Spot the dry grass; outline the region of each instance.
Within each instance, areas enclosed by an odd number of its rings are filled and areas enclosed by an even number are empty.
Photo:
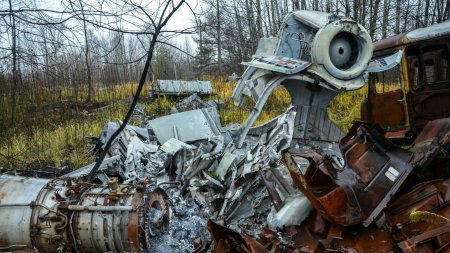
[[[367,85],[362,88],[357,90],[344,92],[340,94],[332,100],[328,108],[328,115],[331,120],[336,124],[340,126],[345,132],[350,128],[355,121],[360,120],[360,106],[366,97],[367,95]]]
[[[355,121],[360,119],[360,106],[366,97],[367,95],[367,86],[364,87],[358,90],[340,93],[336,98],[332,100],[328,108],[328,114],[329,118],[344,130],[348,130]],[[214,79],[213,85],[214,89],[217,93],[217,98],[225,100],[225,104],[219,110],[223,124],[236,123],[243,123],[247,118],[253,108],[254,103],[250,99],[246,103],[243,108],[236,107],[229,98],[232,93],[236,83],[228,83],[220,79]],[[254,125],[257,125],[266,122],[284,112],[290,106],[290,96],[287,90],[282,87],[278,87],[269,98],[263,109],[263,111],[257,120],[256,120]]]
[[[77,103],[75,107],[68,111],[66,109],[58,110],[54,108],[55,101],[79,101],[84,101],[87,95],[87,91],[61,91],[57,94],[51,93],[21,100],[16,109],[16,120],[15,127],[7,129],[0,134],[0,167],[17,169],[24,168],[37,168],[47,166],[61,166],[60,161],[64,160],[70,163],[76,168],[86,165],[94,160],[88,148],[86,136],[98,136],[105,123],[109,120],[122,120],[128,108],[128,103],[117,103],[117,102],[132,95],[137,86],[128,84],[105,89],[97,89],[94,102],[87,104],[83,102]],[[254,103],[248,99],[243,108],[237,108],[229,98],[231,96],[236,83],[227,83],[224,79],[216,78],[212,81],[215,94],[208,99],[219,99],[225,102],[219,106],[219,111],[223,125],[234,123],[244,123],[253,108]],[[359,119],[359,106],[366,94],[366,88],[357,91],[347,92],[340,95],[330,104],[329,111],[330,118],[344,129],[348,129],[355,119]],[[284,88],[280,87],[271,95],[255,125],[265,122],[284,112],[290,104],[290,95]],[[164,96],[158,98],[150,104],[145,104],[145,108],[149,116],[155,117],[159,115],[167,114],[176,102]],[[11,113],[8,99],[4,98],[0,103],[0,112],[8,120]],[[113,104],[108,108],[90,114],[91,109],[107,104]],[[144,100],[147,93],[143,91]]]
[[[75,167],[80,167],[94,160],[89,151],[86,136],[98,136],[104,124],[109,120],[122,120],[129,103],[115,103],[131,96],[135,85],[127,84],[128,85],[115,86],[108,90],[97,91],[95,101],[89,103],[83,102],[87,96],[86,91],[71,92],[65,91],[57,95],[50,93],[45,95],[23,98],[17,103],[14,128],[10,128],[3,131],[0,136],[0,167],[15,169],[19,169],[27,167],[36,168],[48,166],[60,166],[63,160],[69,162]],[[6,119],[10,119],[11,112],[10,101],[4,98],[1,102],[2,114]],[[94,113],[90,113],[95,109],[107,105],[111,106]]]
[[[219,107],[219,111],[221,118],[222,124],[225,125],[232,123],[243,123],[247,119],[253,108],[255,103],[250,99],[248,99],[242,108],[237,107],[230,98],[236,85],[236,82],[229,83],[222,79],[213,79],[213,89],[216,94],[212,99],[220,99],[225,103]],[[282,87],[278,87],[271,95],[265,105],[263,111],[255,122],[256,125],[266,122],[284,112],[290,106],[290,96],[286,89]]]

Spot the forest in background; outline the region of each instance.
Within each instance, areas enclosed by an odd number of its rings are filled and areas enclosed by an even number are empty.
[[[157,5],[159,1],[142,1],[140,5],[130,0],[109,0],[99,1],[77,0],[64,0],[57,2],[38,0],[0,0],[0,7],[0,83],[0,95],[12,98],[35,93],[44,90],[56,92],[66,89],[82,90],[84,86],[89,86],[87,101],[93,99],[94,86],[99,88],[136,81],[142,69],[150,36],[152,32],[145,15],[153,15],[151,5]],[[197,79],[207,75],[228,75],[234,72],[239,74],[244,70],[240,63],[249,60],[255,51],[260,37],[275,36],[285,15],[291,11],[300,9],[323,11],[350,17],[365,26],[375,41],[404,32],[442,22],[449,19],[450,0],[199,0],[200,4],[186,21],[192,23],[191,29],[168,31],[161,38],[153,60],[150,80],[159,79]],[[58,7],[46,8],[44,3],[58,5]],[[192,39],[186,37],[173,39],[181,34],[189,35]],[[192,5],[195,1],[187,1]]]
[[[130,0],[111,0],[99,1],[77,0],[64,0],[57,2],[38,0],[0,0],[0,7],[0,83],[0,95],[11,98],[45,91],[59,92],[66,89],[81,90],[88,85],[88,102],[94,97],[95,87],[99,88],[132,82],[136,82],[143,65],[151,31],[146,15],[153,15],[151,5],[157,5],[159,1],[143,1],[140,5]],[[234,72],[239,74],[244,70],[240,63],[249,60],[254,53],[260,37],[275,36],[285,15],[291,11],[300,9],[323,11],[350,17],[365,26],[375,41],[404,32],[442,22],[449,19],[450,0],[200,0],[199,4],[187,22],[193,23],[190,29],[166,32],[161,39],[152,63],[151,79],[197,79],[207,75],[228,75]],[[47,8],[41,6],[57,3],[58,7]],[[186,36],[176,39],[180,34],[189,35],[192,39]],[[192,5],[195,1],[188,1]]]
[[[50,133],[60,128],[66,122],[70,122],[73,129],[56,138],[76,139],[85,137],[70,136],[79,131],[77,124],[82,121],[90,120],[89,116],[92,109],[103,107],[132,95],[144,64],[150,39],[154,32],[149,17],[156,16],[161,10],[155,6],[159,1],[108,0],[100,1],[74,0],[51,1],[35,0],[0,0],[0,141],[5,148],[0,150],[0,168],[4,158],[10,164],[25,151],[45,159],[45,147],[49,145],[47,135],[38,132],[45,128]],[[189,29],[164,31],[159,38],[148,77],[147,88],[151,88],[152,82],[158,79],[181,79],[185,80],[219,78],[235,73],[239,76],[245,68],[239,63],[249,60],[256,49],[259,38],[276,35],[285,15],[294,10],[309,10],[324,11],[352,18],[365,26],[375,41],[420,27],[424,27],[450,19],[450,0],[199,0],[199,5],[191,13],[191,18],[185,22],[193,24]],[[98,122],[124,114],[124,109],[111,108],[110,113],[98,118]],[[88,135],[100,129],[101,123],[95,127],[85,126],[80,133]],[[77,142],[68,141],[61,150],[70,154]],[[169,107],[170,103],[164,100],[158,105]],[[21,139],[14,140],[14,136],[26,136]],[[187,1],[194,7],[194,1]],[[81,121],[73,122],[74,117]]]

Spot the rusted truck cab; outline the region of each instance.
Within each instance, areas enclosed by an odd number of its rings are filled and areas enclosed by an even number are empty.
[[[442,23],[401,34],[374,43],[374,58],[381,58],[387,55],[392,54],[401,50],[403,54],[399,65],[384,72],[369,73],[368,95],[361,108],[361,120],[374,124],[378,124],[387,132],[386,136],[401,143],[409,144],[422,130],[428,121],[450,117],[450,21]]]

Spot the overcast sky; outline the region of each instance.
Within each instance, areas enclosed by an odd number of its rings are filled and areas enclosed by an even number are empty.
[[[171,18],[166,26],[164,30],[183,30],[191,28],[195,26],[195,22],[194,15],[192,11],[187,4],[183,4]],[[64,9],[63,8],[61,0],[36,0],[37,8],[43,9],[58,10]],[[201,0],[186,0],[186,1],[195,13],[202,13],[202,7]],[[133,2],[138,3],[148,4],[149,8],[153,9],[153,7],[157,8],[159,3],[165,1],[161,0],[133,0]],[[179,43],[185,43],[186,40],[185,37],[193,38],[191,35],[179,35],[174,39]],[[100,0],[84,0],[87,2],[91,1],[95,5]],[[192,47],[196,47],[194,40],[190,39]],[[0,4],[1,7],[7,9],[5,8],[9,7],[4,4]],[[118,4],[122,4],[121,0],[117,0]],[[176,4],[180,0],[174,0]]]
[[[193,23],[194,17],[192,12],[187,5],[183,5],[172,18],[168,24],[168,29],[175,29],[179,30],[180,29],[192,27]],[[202,5],[200,4],[200,0],[187,0],[186,2],[193,8],[195,12],[201,12]]]
[[[195,25],[194,16],[191,10],[187,5],[183,5],[171,19],[167,25],[166,30],[182,30],[190,28]],[[188,0],[185,2],[189,3],[190,7],[195,11],[193,12],[199,13],[202,11],[202,7],[201,0]],[[197,46],[193,40],[191,35],[179,35],[176,40],[180,43],[184,43],[186,41],[185,37],[188,37],[192,48],[196,48]]]

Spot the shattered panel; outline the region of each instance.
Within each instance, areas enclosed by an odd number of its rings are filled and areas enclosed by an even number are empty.
[[[220,134],[220,126],[216,125],[215,121],[212,117],[217,117],[217,112],[215,108],[209,108],[207,109],[201,109],[183,112],[157,118],[149,121],[149,125],[154,132],[160,143],[164,143],[173,138],[185,142],[196,141],[211,138]]]
[[[403,54],[403,50],[399,50],[397,53],[381,58],[377,58],[370,61],[367,70],[367,72],[382,72],[390,69],[396,66],[401,62]]]

